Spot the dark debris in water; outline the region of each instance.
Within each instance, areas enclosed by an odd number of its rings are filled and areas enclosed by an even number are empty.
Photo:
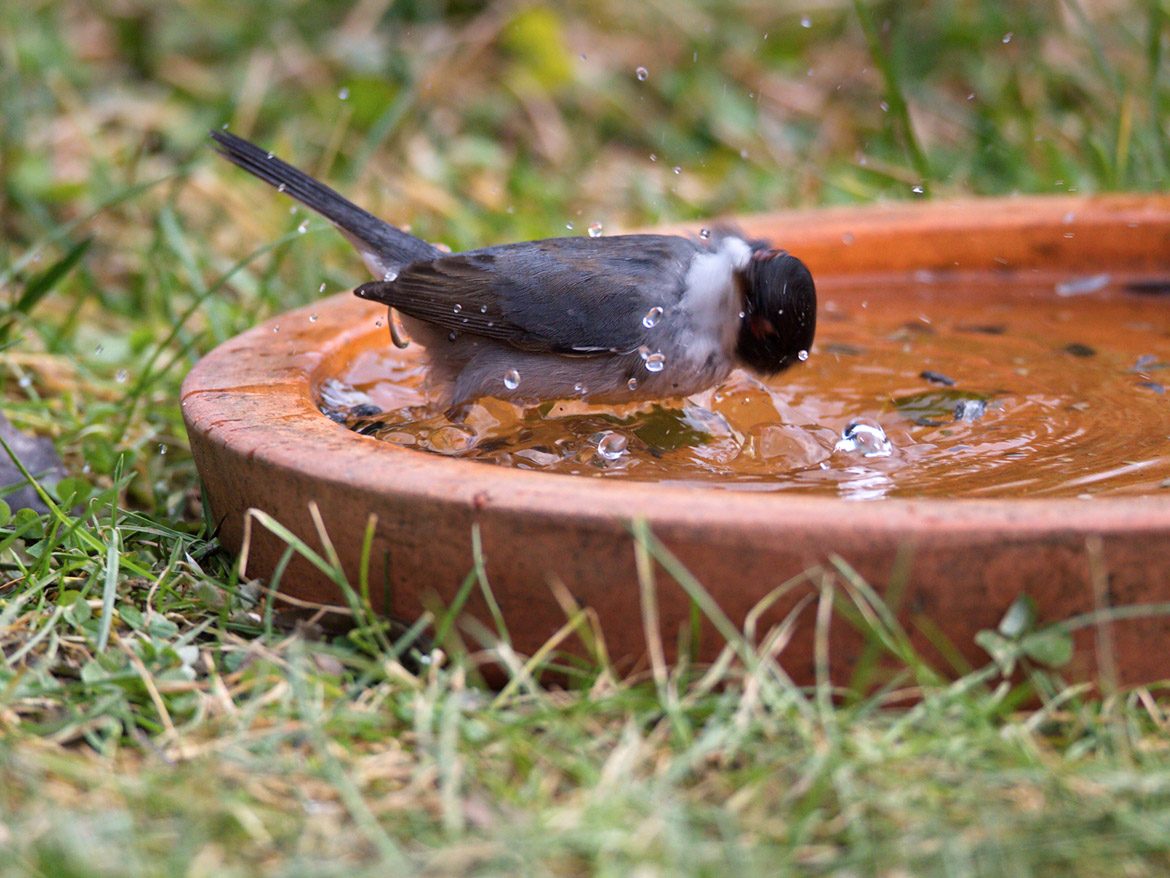
[[[864,353],[864,348],[846,343],[838,342],[829,342],[819,348],[821,353],[834,355],[855,356]]]
[[[1095,349],[1082,343],[1074,342],[1064,346],[1064,351],[1074,356],[1085,358],[1095,356],[1097,352]]]
[[[1144,295],[1159,296],[1170,295],[1170,278],[1166,279],[1155,279],[1129,282],[1124,285],[1125,291]]]
[[[989,335],[1001,335],[1007,332],[1007,324],[978,324],[965,323],[958,324],[954,327],[956,331],[960,332],[975,333]]]
[[[948,387],[955,387],[956,381],[948,376],[932,370],[924,370],[919,373],[919,377],[933,384]]]
[[[974,421],[984,413],[989,396],[969,391],[948,389],[928,391],[896,398],[892,401],[897,411],[917,425],[935,427],[944,426],[957,420]]]

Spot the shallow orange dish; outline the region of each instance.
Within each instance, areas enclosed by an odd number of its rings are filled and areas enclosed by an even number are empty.
[[[184,383],[181,400],[195,459],[225,544],[240,550],[246,509],[263,509],[312,545],[320,547],[309,504],[314,504],[352,582],[357,582],[368,517],[377,516],[368,576],[375,607],[399,619],[417,619],[432,594],[449,603],[472,564],[471,527],[479,525],[489,580],[517,650],[531,654],[564,624],[566,616],[549,583],[561,581],[578,604],[597,612],[610,654],[623,670],[643,665],[646,651],[629,521],[641,518],[700,581],[737,626],[776,585],[838,554],[880,592],[899,576],[901,620],[928,654],[927,620],[973,663],[987,660],[973,640],[978,630],[994,628],[1013,599],[1025,592],[1036,601],[1042,622],[1105,608],[1170,599],[1170,497],[1157,493],[1095,497],[963,499],[937,495],[850,502],[834,494],[742,492],[687,485],[533,472],[424,453],[356,434],[320,414],[318,388],[373,348],[388,346],[384,309],[345,294],[281,316],[222,345],[197,364]],[[1071,281],[1105,273],[1135,279],[1145,297],[1170,290],[1170,197],[1022,198],[792,213],[740,219],[743,230],[790,250],[807,263],[823,289],[857,276],[905,277],[928,272],[942,286],[949,274],[980,272],[1005,281],[1041,274]],[[1113,623],[1111,652],[1124,682],[1170,679],[1170,619],[1157,615]],[[797,681],[813,679],[814,607],[806,607],[779,661]],[[681,588],[658,576],[662,640],[669,650],[690,625],[691,603]],[[302,599],[340,604],[338,588],[307,563],[294,562],[281,579],[281,589]],[[847,679],[862,639],[840,618],[831,629],[830,666],[838,682]],[[270,576],[286,547],[262,528],[252,527],[248,574]],[[1071,677],[1087,678],[1095,672],[1100,631],[1089,626],[1077,634]],[[813,586],[805,584],[784,596],[755,626],[761,632],[791,611]],[[716,636],[703,636],[698,658],[711,660],[720,648]],[[476,593],[466,610],[490,625],[488,606]],[[1071,309],[1094,296],[1091,284],[1067,300]],[[860,287],[855,281],[838,285],[837,299]],[[968,292],[973,320],[981,314],[979,297]]]

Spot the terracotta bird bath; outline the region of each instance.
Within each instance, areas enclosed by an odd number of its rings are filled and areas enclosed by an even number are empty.
[[[897,583],[899,616],[918,646],[932,655],[925,619],[974,664],[988,660],[973,640],[980,629],[993,629],[1018,595],[1030,595],[1042,621],[1056,621],[1098,609],[1170,600],[1170,489],[1094,497],[948,497],[946,491],[852,503],[835,494],[779,493],[540,473],[429,454],[359,435],[320,413],[319,387],[369,349],[389,347],[383,309],[345,293],[280,317],[222,345],[197,364],[183,384],[182,404],[193,454],[224,544],[240,551],[247,509],[264,510],[319,551],[322,547],[310,507],[315,507],[351,582],[358,583],[367,522],[376,515],[367,575],[375,608],[401,620],[413,620],[436,600],[449,604],[473,565],[472,530],[478,524],[488,578],[516,650],[530,655],[565,624],[566,613],[549,583],[560,582],[580,607],[592,607],[618,669],[645,667],[647,650],[630,522],[639,518],[676,555],[738,627],[770,589],[835,555],[844,559],[881,594]],[[1170,287],[1170,197],[1026,198],[799,212],[741,219],[743,230],[786,247],[808,264],[825,299],[847,307],[848,291],[832,294],[834,280],[883,277],[972,272],[1004,281],[1035,275],[1074,278],[1107,274],[1135,279],[1128,294],[1149,303]],[[1109,639],[1091,625],[1077,633],[1070,677],[1093,677],[1105,642],[1123,683],[1170,679],[1170,617],[1154,614],[1111,623]],[[692,616],[688,595],[660,571],[657,577],[659,620],[668,659]],[[779,661],[796,680],[814,677],[815,601],[802,612]],[[295,559],[280,579],[280,589],[303,600],[341,604],[339,588],[315,567]],[[863,640],[839,615],[831,625],[829,661],[835,679],[847,680]],[[249,576],[270,577],[286,546],[264,528],[253,526],[247,558]],[[758,631],[783,618],[813,587],[810,583],[787,594],[758,622]],[[464,608],[491,628],[491,613],[478,589]],[[712,660],[722,644],[713,633],[701,638],[698,660]],[[1073,309],[1094,296],[1090,289],[1066,302]],[[969,311],[978,320],[982,303],[972,294]],[[581,642],[571,637],[560,648],[580,651]],[[817,369],[817,349],[803,369]]]

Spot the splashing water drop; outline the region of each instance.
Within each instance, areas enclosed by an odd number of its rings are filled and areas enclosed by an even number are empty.
[[[517,370],[513,369],[509,369],[505,374],[503,380],[505,387],[510,390],[516,390],[520,383],[520,376]]]
[[[674,175],[680,175],[682,170],[680,166],[674,166],[673,171]]]
[[[834,447],[834,452],[859,453],[865,457],[883,457],[890,456],[893,451],[893,447],[880,425],[873,422],[858,420],[848,424]]]
[[[275,156],[274,152],[270,151],[266,154],[266,159],[273,159]]]
[[[642,319],[643,326],[647,328],[653,328],[660,320],[664,312],[662,307],[658,306],[653,306]]]
[[[123,383],[128,379],[128,374],[127,370],[123,369],[118,371],[115,375],[115,381],[118,383]]]
[[[306,218],[299,224],[297,228],[298,233],[304,234],[308,230],[309,222]]]
[[[95,355],[101,355],[104,349],[103,345],[100,344],[96,346],[94,351]]]
[[[280,330],[280,328],[279,324],[277,324],[273,326],[273,332],[277,334]]]
[[[653,162],[657,162],[657,158],[656,154],[652,153],[649,155],[649,159]]]
[[[619,433],[607,431],[598,440],[597,449],[600,456],[611,461],[619,459],[627,450],[628,442],[627,438]]]
[[[309,317],[309,321],[315,323],[319,319],[317,314],[316,313],[312,313]]]
[[[801,17],[800,23],[801,27],[807,29],[811,28],[812,24],[811,19],[807,16]]]
[[[281,182],[277,187],[277,191],[283,193],[287,190],[287,184]]]
[[[709,240],[711,235],[710,229],[702,228],[699,233],[699,238],[703,240]]]
[[[912,192],[916,194],[924,194],[924,187],[921,185],[916,185],[912,187]]]
[[[636,77],[638,81],[643,82],[647,80],[649,75],[648,70],[642,66],[638,66],[635,71]]]
[[[343,101],[348,100],[350,93],[348,88],[344,87],[339,90],[338,94],[338,98]]]
[[[647,371],[654,373],[662,371],[665,365],[665,356],[659,352],[655,352],[647,357],[644,364]]]
[[[1005,44],[1010,43],[1013,38],[1014,34],[1012,32],[1008,32],[1003,36],[1002,41]]]
[[[575,225],[571,222],[567,222],[569,223],[566,223],[566,229],[569,230],[573,230]]]
[[[322,282],[319,287],[319,293],[324,293],[326,288],[326,283]]]
[[[461,312],[463,306],[459,303],[455,303],[453,307],[453,313],[457,314]]]
[[[650,349],[647,346],[643,345],[639,347],[638,352],[642,360],[644,361],[648,359],[651,353]]]
[[[385,282],[391,282],[395,280],[398,276],[398,272],[395,270],[387,270],[384,274],[382,280]]]
[[[160,443],[157,450],[160,455],[166,455],[168,451],[168,447],[165,443]]]
[[[637,389],[638,384],[636,377],[631,377],[627,383],[628,388],[632,391]]]
[[[601,222],[593,222],[588,228],[588,232],[589,236],[594,238],[602,236],[603,232],[603,226]]]

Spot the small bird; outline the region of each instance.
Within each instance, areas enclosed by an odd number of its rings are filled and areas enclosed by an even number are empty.
[[[806,265],[789,253],[746,238],[731,228],[718,228],[694,237],[649,234],[555,238],[448,253],[375,217],[316,180],[242,138],[223,130],[210,132],[219,154],[325,217],[354,245],[377,280],[357,287],[355,294],[397,310],[408,333],[426,348],[429,378],[453,407],[485,395],[522,402],[574,398],[598,402],[621,402],[693,395],[721,382],[736,366],[769,377],[808,357],[817,321],[815,285]]]

